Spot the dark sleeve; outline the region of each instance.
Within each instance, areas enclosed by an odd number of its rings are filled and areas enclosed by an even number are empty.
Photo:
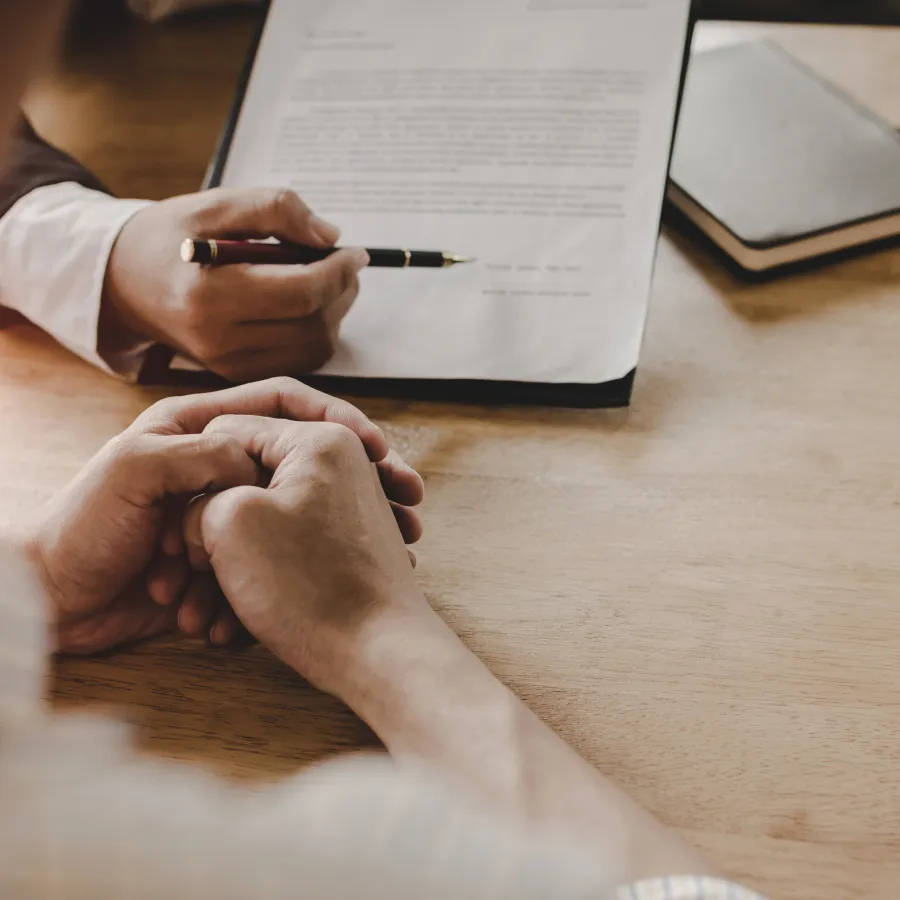
[[[16,135],[8,164],[0,173],[0,216],[4,215],[18,200],[39,187],[72,181],[94,190],[110,193],[101,182],[73,158],[44,141],[35,131],[29,122],[23,118]]]

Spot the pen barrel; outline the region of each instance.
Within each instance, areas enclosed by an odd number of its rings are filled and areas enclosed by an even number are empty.
[[[210,245],[210,251],[207,259],[196,260],[221,265],[237,264],[272,265],[285,265],[310,264],[321,261],[336,252],[336,248],[316,248],[292,244],[218,240],[206,242],[195,242],[196,253],[201,243]]]
[[[370,266],[380,268],[441,268],[445,265],[443,253],[430,251],[412,251],[404,249],[367,249],[370,259]]]
[[[337,247],[317,248],[284,242],[274,243],[247,241],[186,239],[182,248],[182,258],[187,262],[218,266],[239,264],[252,265],[306,265],[322,261],[338,251]],[[371,267],[382,268],[444,268],[448,263],[443,252],[400,249],[368,249]]]

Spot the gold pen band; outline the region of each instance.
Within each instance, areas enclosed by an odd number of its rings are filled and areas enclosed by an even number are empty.
[[[408,249],[404,249],[403,252],[405,256],[405,260],[404,263],[403,268],[409,268],[411,261],[411,251]]]
[[[218,247],[215,240],[198,241],[188,238],[182,242],[180,254],[183,261],[187,263],[196,262],[212,262],[216,260],[218,255]],[[204,249],[208,252],[204,253]]]

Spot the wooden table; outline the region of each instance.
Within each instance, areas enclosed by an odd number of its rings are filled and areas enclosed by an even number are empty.
[[[894,898],[900,872],[900,253],[891,251],[766,286],[741,286],[690,243],[667,233],[662,243],[651,321],[633,409],[628,413],[457,407],[390,401],[362,402],[427,479],[429,493],[420,574],[434,604],[502,679],[593,762],[718,859],[730,873],[777,898]],[[123,26],[113,39],[70,53],[61,72],[38,86],[28,104],[40,127],[91,165],[119,192],[157,197],[198,187],[252,31],[252,14],[149,27]],[[62,662],[57,668],[53,698],[62,707],[117,706],[137,724],[140,745],[153,753],[198,762],[230,777],[272,778],[332,752],[374,743],[367,729],[337,703],[312,691],[257,649],[237,655],[174,639],[103,659]],[[71,357],[29,326],[0,331],[0,489],[5,517],[19,518],[65,482],[101,444],[160,394],[119,384]],[[900,33],[790,28],[775,31],[789,48],[900,125]],[[700,31],[704,43],[740,34],[723,26]]]

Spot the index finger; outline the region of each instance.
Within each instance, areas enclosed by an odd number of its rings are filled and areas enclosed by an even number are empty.
[[[192,215],[194,229],[198,236],[218,237],[230,235],[246,238],[266,238],[272,236],[285,240],[316,246],[333,246],[339,236],[339,230],[334,226],[318,218],[294,191],[283,189],[257,188],[242,189],[216,188],[191,197],[192,203],[200,208],[195,208]]]
[[[279,468],[289,453],[293,453],[299,447],[297,440],[301,435],[308,446],[315,446],[320,438],[347,435],[355,448],[356,443],[347,430],[327,431],[319,425],[314,424],[304,425],[290,424],[272,419],[254,416],[237,416],[227,415],[214,420],[206,429],[206,433],[223,433],[237,439],[244,450],[250,457],[272,472]],[[395,451],[390,451],[383,460],[376,465],[379,482],[387,499],[397,506],[408,508],[420,504],[424,497],[424,485],[420,476]]]
[[[331,307],[348,294],[355,295],[358,290],[358,272],[368,264],[370,258],[364,249],[344,248],[321,261],[305,265],[262,265],[241,267],[238,271],[230,271],[232,267],[211,268],[206,275],[211,292],[220,298],[231,297],[236,321],[253,322],[302,318]],[[236,285],[234,276],[239,274],[240,283]],[[222,288],[218,290],[216,282],[221,282]]]
[[[210,393],[167,398],[149,408],[134,422],[129,431],[165,435],[200,434],[212,420],[224,415],[244,415],[312,422],[328,422],[345,426],[359,437],[370,460],[378,463],[387,456],[389,447],[383,431],[352,404],[324,393],[289,377],[279,377]]]

